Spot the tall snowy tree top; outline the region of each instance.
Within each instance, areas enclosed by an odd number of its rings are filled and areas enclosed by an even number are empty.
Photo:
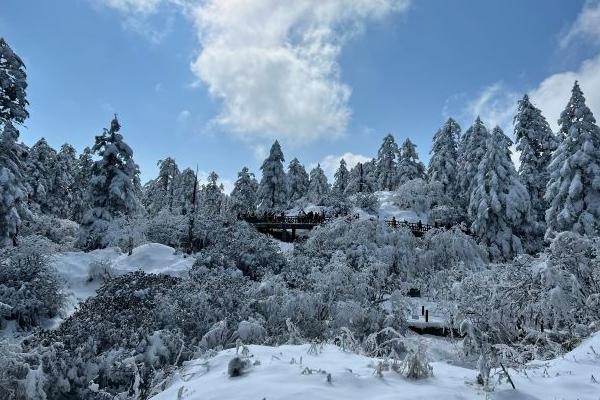
[[[591,111],[587,106],[585,102],[586,101],[582,91],[577,81],[576,81],[572,89],[572,93],[569,101],[565,109],[561,114],[558,122],[560,126],[559,133],[562,139],[576,135],[577,135],[581,132],[593,132],[597,130],[596,121]]]
[[[270,150],[270,153],[261,166],[262,176],[259,188],[260,208],[264,210],[271,210],[283,208],[287,202],[287,187],[286,176],[283,165],[284,157],[279,142],[275,141]]]
[[[383,142],[378,151],[378,160],[387,159],[395,160],[398,154],[398,146],[395,141],[393,135],[389,134],[384,137]]]
[[[319,163],[316,167],[311,170],[310,175],[310,181],[308,194],[309,200],[316,204],[318,204],[323,201],[324,197],[329,193],[330,189],[327,178]]]
[[[518,108],[517,113],[514,118],[514,133],[517,144],[517,150],[522,152],[529,146],[537,158],[543,157],[544,153],[548,154],[555,150],[556,146],[556,139],[549,125],[539,109],[531,103],[526,93],[518,103]]]
[[[457,168],[457,163],[458,155],[456,138],[460,136],[460,126],[450,117],[442,128],[434,135],[428,172],[430,180],[441,182],[443,185],[445,193],[454,196],[456,190]]]
[[[394,190],[397,185],[397,175],[396,171],[397,165],[397,159],[399,151],[393,136],[389,134],[384,137],[383,142],[378,152],[376,167],[377,183],[380,190]]]
[[[268,167],[268,163],[273,162],[279,162],[283,163],[285,161],[283,153],[280,145],[278,141],[276,140],[271,147],[270,152],[268,158],[264,161],[262,167],[261,165],[261,169]]]
[[[401,157],[404,159],[408,159],[414,161],[418,160],[419,158],[416,150],[416,146],[408,137],[403,143],[401,149]]]
[[[0,122],[5,123],[11,121],[22,123],[28,118],[29,114],[26,109],[28,102],[26,98],[26,91],[27,85],[26,80],[25,65],[18,55],[17,56],[3,38],[0,38]]]
[[[343,157],[340,161],[339,166],[334,176],[335,180],[334,181],[333,190],[339,193],[343,193],[348,185],[349,177],[349,172],[347,168],[347,165]]]

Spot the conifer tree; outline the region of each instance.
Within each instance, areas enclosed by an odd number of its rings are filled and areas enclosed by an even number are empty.
[[[288,197],[290,202],[294,202],[306,196],[308,191],[309,183],[309,176],[306,171],[304,167],[296,157],[290,163],[288,167],[287,181],[288,185]]]
[[[512,142],[502,131],[498,126],[488,136],[486,151],[483,155],[474,178],[473,191],[470,198],[469,215],[472,220],[472,230],[488,248],[492,260],[498,261],[511,260],[515,255],[523,252],[523,246],[521,240],[532,223],[529,196],[525,187],[520,181],[511,158],[510,146]]]
[[[49,211],[53,215],[66,219],[71,217],[73,210],[75,176],[78,167],[75,148],[68,144],[63,144],[60,150],[56,155],[54,163],[50,167],[50,173],[51,179],[47,202]]]
[[[128,216],[132,216],[138,212],[140,205],[137,195],[136,184],[139,180],[139,169],[133,158],[133,151],[123,140],[123,136],[119,133],[120,125],[116,117],[111,122],[110,129],[104,129],[103,133],[95,138],[95,143],[91,150],[101,158],[93,163],[92,175],[89,185],[89,200],[91,207],[85,214],[81,224],[79,242],[80,247],[87,249],[101,248],[106,246],[106,235],[110,227],[111,222],[117,218]]]
[[[157,178],[148,182],[143,189],[143,204],[150,215],[157,215],[161,210],[165,209],[172,213],[173,210],[175,183],[180,173],[179,169],[175,160],[168,156],[166,159],[158,161],[159,173]]]
[[[285,160],[278,141],[275,141],[270,150],[270,154],[261,166],[262,176],[258,192],[258,208],[265,211],[280,211],[285,208],[287,201],[287,182],[283,164]]]
[[[315,204],[320,205],[322,204],[324,199],[329,195],[330,191],[330,187],[324,172],[319,163],[310,173],[310,180],[308,194],[308,199]]]
[[[206,216],[217,216],[221,214],[223,202],[224,202],[223,186],[218,184],[218,180],[219,176],[216,172],[212,171],[207,178],[207,183],[203,185],[201,190],[202,206],[202,210]]]
[[[45,138],[41,138],[31,147],[27,161],[27,181],[30,189],[29,204],[32,209],[45,214],[50,213],[49,197],[52,190],[52,169],[55,164],[57,153],[47,142]]]
[[[546,213],[546,222],[547,226],[546,237],[553,238],[557,232],[570,231],[595,236],[600,233],[600,130],[592,113],[585,103],[585,98],[577,82],[575,82],[570,99],[565,109],[561,114],[559,121],[560,128],[559,133],[560,142],[552,157],[549,167],[550,175],[544,199],[549,202],[549,208]]]
[[[198,198],[197,187],[198,187],[196,174],[191,168],[186,168],[179,174],[177,179],[174,184],[174,214],[188,215],[194,208],[193,201],[194,203],[194,198]]]
[[[85,147],[83,151],[79,156],[77,163],[77,170],[74,179],[73,192],[72,219],[77,222],[81,222],[86,211],[90,209],[90,206],[88,202],[88,187],[91,179],[94,162],[92,158],[92,152],[89,147]]]
[[[443,186],[444,193],[451,199],[455,199],[457,192],[457,183],[458,155],[456,138],[460,136],[460,125],[450,117],[441,129],[434,135],[430,161],[428,171],[428,177],[430,181],[439,181]]]
[[[27,213],[26,203],[27,199],[27,190],[23,176],[24,168],[23,162],[24,156],[24,150],[18,145],[17,141],[19,133],[10,120],[4,123],[3,129],[0,139],[0,247],[9,243],[17,244],[17,235],[22,219]]]
[[[541,111],[531,103],[528,96],[524,95],[518,104],[518,110],[514,120],[514,133],[516,141],[516,148],[520,153],[519,176],[529,193],[532,205],[532,212],[536,221],[544,223],[545,219],[545,213],[549,204],[544,200],[545,188],[549,178],[548,169],[552,153],[556,149],[557,141]]]
[[[234,184],[234,188],[231,194],[231,211],[237,214],[249,214],[256,211],[256,206],[258,183],[254,176],[247,167],[243,167],[241,171],[238,174],[238,178]]]
[[[416,145],[414,144],[407,138],[402,145],[398,165],[398,180],[400,185],[410,180],[419,179],[425,179],[425,168],[423,164],[419,159],[416,149]]]
[[[26,97],[26,90],[27,86],[25,68],[23,61],[13,51],[3,38],[0,38],[0,125],[11,121],[14,123],[22,123],[27,119],[29,115],[26,109],[28,103]]]
[[[339,166],[334,176],[334,182],[333,186],[332,191],[337,194],[343,194],[348,186],[349,180],[349,172],[347,168],[347,165],[343,157],[340,161]]]
[[[345,190],[345,194],[351,195],[359,193],[372,193],[374,190],[374,186],[372,182],[368,173],[369,172],[363,163],[357,163],[357,165],[351,170],[349,175],[348,184]]]
[[[378,151],[376,166],[377,186],[379,190],[384,190],[391,191],[395,189],[398,183],[397,168],[397,157],[399,152],[398,147],[392,135],[390,134],[384,137],[383,142]]]
[[[478,116],[473,125],[466,131],[461,140],[460,145],[458,172],[458,199],[461,207],[467,208],[472,190],[472,186],[476,175],[478,171],[478,167],[486,150],[486,145],[490,136],[485,126]]]

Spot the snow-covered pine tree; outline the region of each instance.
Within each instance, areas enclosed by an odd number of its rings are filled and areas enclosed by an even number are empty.
[[[428,170],[428,177],[430,181],[439,181],[443,186],[444,194],[451,199],[455,199],[457,192],[457,181],[458,155],[456,138],[460,136],[460,125],[450,117],[441,129],[434,135],[433,142]]]
[[[545,189],[549,177],[548,168],[551,158],[552,152],[556,149],[558,142],[546,120],[539,109],[530,102],[528,95],[524,95],[518,104],[518,110],[514,120],[514,132],[516,143],[516,148],[520,153],[519,176],[530,195],[533,217],[540,223],[545,223],[545,213],[549,204],[544,200]]]
[[[207,178],[207,183],[201,187],[202,210],[205,215],[210,216],[217,216],[221,214],[222,207],[224,199],[223,186],[218,184],[218,180],[219,176],[216,172],[212,171]]]
[[[296,157],[288,165],[287,181],[288,187],[288,198],[290,202],[294,202],[306,196],[308,191],[309,183],[309,176],[304,167]]]
[[[473,222],[471,228],[479,238],[488,248],[492,260],[498,261],[511,260],[515,255],[523,252],[523,246],[519,235],[523,236],[532,224],[529,195],[525,187],[520,181],[511,158],[510,146],[512,142],[498,126],[489,135],[486,147],[486,151],[483,155],[474,178],[473,191],[471,195],[469,207],[469,216]]]
[[[82,221],[83,216],[90,207],[88,201],[88,187],[91,179],[94,162],[92,158],[92,152],[89,147],[85,147],[83,151],[79,156],[77,163],[77,170],[74,177],[73,194],[73,202],[71,218],[78,223]]]
[[[342,158],[340,162],[339,166],[334,176],[334,183],[332,189],[333,192],[337,194],[341,194],[345,193],[345,191],[348,185],[350,172],[348,171],[346,161]]]
[[[323,170],[320,166],[320,163],[316,167],[311,170],[310,174],[310,178],[308,194],[308,200],[315,204],[321,205],[326,196],[328,196],[330,192],[330,187],[326,177]]]
[[[166,209],[171,213],[173,210],[175,183],[180,173],[179,169],[175,160],[168,156],[166,159],[158,161],[159,173],[157,178],[144,185],[143,192],[143,204],[150,215],[157,215],[161,210]]]
[[[467,209],[469,203],[472,190],[472,185],[478,171],[478,167],[486,150],[486,144],[490,135],[485,126],[478,116],[474,123],[465,133],[462,137],[459,147],[458,180],[458,199],[461,207]]]
[[[80,227],[79,246],[86,249],[92,249],[101,248],[107,245],[105,236],[110,228],[111,222],[117,218],[135,215],[139,210],[141,205],[137,195],[136,182],[139,182],[139,169],[133,158],[133,151],[124,141],[120,132],[120,125],[116,116],[111,122],[110,129],[105,129],[101,135],[96,136],[92,151],[101,158],[94,162],[91,179],[89,183],[89,195],[88,200],[92,207],[85,213]]]
[[[368,174],[368,170],[365,167],[363,163],[357,163],[357,165],[350,171],[349,175],[348,184],[345,190],[345,194],[351,195],[359,193],[372,193],[374,190],[374,186]]]
[[[258,206],[260,210],[267,211],[280,211],[285,208],[287,201],[287,181],[283,165],[284,157],[278,141],[275,141],[270,150],[270,153],[261,166],[262,176],[259,186],[258,193]]]
[[[546,237],[553,238],[558,232],[571,231],[596,237],[600,231],[600,130],[592,113],[585,103],[585,98],[577,82],[575,82],[570,99],[558,122],[560,126],[559,135],[560,142],[552,157],[549,167],[550,176],[545,195],[545,200],[549,202],[549,208],[546,213],[546,222],[547,226]]]
[[[383,138],[383,142],[378,151],[376,165],[377,187],[380,190],[392,191],[398,186],[397,165],[397,159],[399,152],[398,147],[392,135],[389,134]]]
[[[4,122],[2,134],[0,137],[0,247],[11,242],[16,245],[16,238],[22,218],[27,212],[26,208],[27,192],[24,178],[23,151],[17,143],[19,133],[10,120]]]
[[[0,38],[0,123],[4,124],[8,121],[12,121],[18,123],[22,123],[27,119],[29,115],[26,109],[28,103],[26,99],[26,90],[27,86],[25,68],[23,61],[13,51],[3,38]]]
[[[47,142],[45,138],[41,138],[31,147],[27,161],[27,181],[30,188],[29,202],[32,209],[45,214],[50,213],[49,199],[49,195],[52,190],[52,167],[54,166],[57,153]]]
[[[76,150],[70,144],[63,144],[60,150],[57,154],[54,162],[50,167],[50,171],[51,181],[50,190],[47,196],[47,201],[49,212],[53,215],[66,219],[71,217],[73,210],[75,174],[77,173],[77,165]]]
[[[241,171],[238,174],[238,178],[234,184],[234,188],[231,194],[230,210],[235,214],[248,214],[256,211],[256,206],[258,183],[254,176],[247,167],[243,167]]]
[[[191,168],[187,168],[182,171],[175,183],[174,194],[174,208],[173,212],[177,214],[186,215],[190,213],[193,209],[193,199],[198,197],[198,192],[194,193],[194,188],[198,189],[196,173]]]
[[[398,165],[398,181],[400,185],[410,180],[419,179],[426,180],[425,169],[423,163],[419,159],[416,149],[416,145],[414,144],[407,138],[402,145]]]

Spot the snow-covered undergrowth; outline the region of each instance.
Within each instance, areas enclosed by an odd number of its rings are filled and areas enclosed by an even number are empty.
[[[533,362],[519,370],[509,369],[509,374],[516,387],[515,391],[506,379],[494,383],[494,392],[487,393],[475,382],[478,371],[450,364],[445,360],[432,361],[433,376],[420,380],[412,380],[390,369],[378,373],[378,364],[384,360],[371,358],[344,351],[336,346],[286,345],[277,347],[261,346],[248,346],[250,368],[239,377],[229,377],[227,370],[228,363],[236,354],[236,349],[224,350],[211,357],[190,360],[175,374],[165,390],[152,398],[156,400],[184,399],[189,400],[234,399],[358,399],[479,399],[483,398],[504,399],[597,399],[600,392],[600,333],[596,333],[563,357],[545,362]],[[440,339],[432,339],[433,346],[440,347]]]

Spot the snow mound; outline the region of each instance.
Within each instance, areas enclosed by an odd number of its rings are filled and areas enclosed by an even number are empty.
[[[497,384],[494,391],[487,393],[475,382],[477,371],[438,361],[432,363],[434,376],[423,380],[413,381],[393,371],[384,372],[382,377],[377,376],[374,367],[380,360],[345,352],[333,345],[325,345],[315,353],[309,345],[287,345],[276,347],[248,345],[251,367],[240,376],[232,378],[227,373],[229,361],[237,355],[235,349],[221,351],[211,358],[193,360],[185,364],[173,377],[169,387],[151,399],[156,400],[184,399],[189,400],[232,399],[307,399],[316,400],[343,399],[347,400],[372,399],[529,399],[598,399],[600,394],[600,376],[600,332],[585,341],[577,348],[563,357],[546,362],[534,362],[529,364],[525,371],[508,370],[517,388],[513,389],[506,381]],[[424,337],[435,342],[436,338]]]
[[[419,221],[426,224],[428,221],[428,216],[425,214],[421,214],[411,210],[400,209],[394,204],[393,199],[395,192],[387,191],[378,191],[373,194],[378,198],[380,205],[378,213],[380,219],[388,220],[394,217],[398,221],[404,221],[417,223]]]
[[[131,256],[123,253],[117,247],[96,250],[88,252],[66,252],[57,254],[53,259],[53,265],[65,283],[65,289],[67,296],[67,307],[64,313],[68,316],[73,313],[78,303],[95,294],[102,282],[98,280],[90,280],[89,272],[92,264],[100,262],[105,263],[113,273],[122,274],[139,270],[149,273],[162,273],[174,276],[184,276],[193,264],[195,259],[176,252],[173,248],[161,244],[151,243],[134,248]],[[53,318],[43,326],[48,329],[54,328],[61,322],[61,318]]]
[[[152,398],[156,400],[167,400],[180,398],[188,400],[231,399],[349,399],[425,399],[438,398],[443,393],[446,398],[465,398],[465,380],[473,380],[475,375],[474,371],[441,363],[434,363],[434,377],[418,381],[412,381],[395,372],[385,372],[382,378],[375,374],[376,360],[344,351],[334,345],[326,345],[316,354],[309,351],[310,345],[285,345],[280,347],[257,346],[249,346],[252,367],[240,377],[230,378],[227,373],[228,362],[237,355],[235,349],[226,350],[207,360],[194,360],[187,364],[173,379],[171,386]]]

